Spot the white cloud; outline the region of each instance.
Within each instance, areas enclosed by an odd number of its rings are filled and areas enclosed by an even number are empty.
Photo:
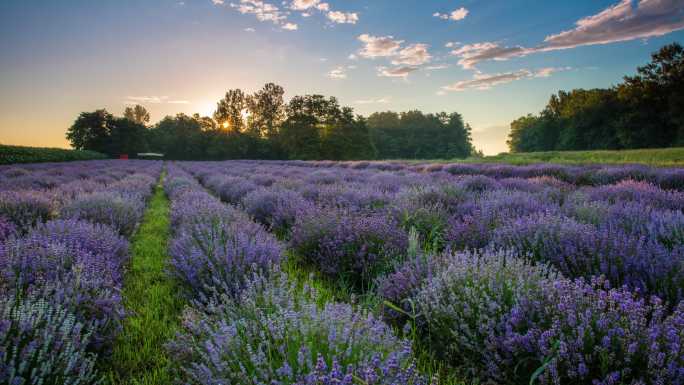
[[[327,19],[334,23],[341,24],[355,24],[359,19],[358,13],[352,12],[344,12],[332,10],[329,3],[318,0],[293,0],[289,6],[290,9],[301,12],[302,17],[310,17],[313,10],[317,10],[325,13]]]
[[[331,11],[326,14],[328,19],[335,23],[342,24],[356,24],[359,18],[357,13],[346,13],[338,11]]]
[[[570,67],[547,67],[533,71],[522,69],[517,71],[511,72],[492,74],[486,74],[478,73],[474,75],[472,79],[455,82],[455,83],[442,87],[442,91],[450,91],[457,92],[471,89],[486,90],[498,85],[509,83],[517,80],[544,77],[549,77],[552,73],[566,70]]]
[[[398,52],[398,54],[396,58],[392,60],[392,64],[397,65],[408,65],[415,66],[424,64],[429,62],[432,58],[428,51],[428,45],[424,44],[412,44]]]
[[[547,36],[542,44],[535,47],[527,48],[519,46],[507,47],[502,47],[495,43],[487,42],[467,45],[451,52],[462,59],[458,62],[465,68],[472,68],[477,63],[488,60],[505,60],[509,58],[523,56],[534,53],[574,48],[582,46],[608,44],[616,42],[644,39],[665,35],[672,32],[684,29],[684,0],[622,0],[618,3],[609,7],[594,15],[588,16],[579,20],[575,24],[575,28]]]
[[[366,58],[388,57],[396,55],[404,40],[394,40],[393,36],[373,36],[366,34],[361,34],[358,38],[364,45],[362,49],[358,52],[359,56]]]
[[[456,21],[463,20],[469,13],[469,12],[466,8],[462,7],[461,7],[447,14],[444,14],[437,12],[434,13],[433,16],[444,20],[451,20]]]
[[[333,79],[346,79],[347,77],[346,68],[342,66],[338,66],[327,73],[327,77]]]
[[[245,28],[244,31],[247,32],[253,32],[257,31],[253,28],[249,27],[247,28]]]
[[[212,0],[212,3],[215,5],[222,5],[224,4],[224,0]]]
[[[425,69],[428,70],[432,71],[433,70],[437,70],[446,69],[450,67],[448,64],[438,64],[436,65],[430,66],[426,66]]]
[[[390,68],[382,66],[377,68],[378,76],[383,77],[396,77],[405,78],[411,73],[419,69],[417,67],[407,66],[398,67]]]
[[[306,10],[315,6],[320,3],[320,0],[295,0],[291,2],[290,8],[294,10]]]
[[[282,25],[282,29],[289,30],[293,31],[298,29],[298,25],[290,22],[288,22]]]
[[[260,0],[240,0],[240,4],[230,3],[230,7],[237,9],[237,11],[243,14],[253,14],[260,22],[268,21],[278,25],[283,25],[294,24],[286,22],[287,16],[281,12],[277,6]],[[289,27],[284,29],[290,29]]]
[[[365,105],[368,104],[387,104],[391,102],[391,98],[387,97],[380,97],[382,98],[372,99],[366,99],[358,100],[353,103],[357,104]]]

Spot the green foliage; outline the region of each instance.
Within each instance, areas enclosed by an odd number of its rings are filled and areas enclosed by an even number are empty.
[[[112,366],[107,372],[108,384],[169,384],[174,381],[170,371],[172,363],[169,359],[163,345],[172,338],[177,330],[182,307],[176,285],[166,272],[166,248],[169,236],[169,203],[161,187],[157,186],[156,190],[140,228],[133,240],[131,266],[126,275],[123,296],[128,314],[124,326],[123,332],[118,338],[111,358]]]
[[[74,148],[78,150],[88,150],[100,152],[113,156],[117,156],[121,154],[134,154],[147,151],[146,130],[144,124],[125,118],[115,117],[104,109],[81,113],[74,123],[67,131],[66,137]],[[135,111],[127,111],[128,115],[135,117]],[[138,118],[144,120],[144,114]],[[137,112],[142,114],[142,110]]]
[[[53,148],[25,147],[21,146],[16,146],[0,145],[0,164],[30,163],[47,162],[56,162],[101,159],[108,158],[104,154],[93,151],[76,150],[72,150]]]
[[[506,163],[518,165],[537,163],[578,164],[644,164],[654,166],[679,167],[684,166],[684,147],[676,148],[623,150],[570,151],[554,151],[536,152],[504,153],[494,156],[489,156],[481,158],[470,158],[465,160],[466,162],[487,163]]]
[[[551,97],[545,109],[538,115],[528,115],[513,121],[507,143],[512,152],[564,150],[620,149],[653,148],[684,145],[684,47],[675,43],[663,47],[652,55],[652,61],[646,65],[638,68],[636,75],[625,77],[623,83],[609,89],[576,89],[569,92],[561,91]]]
[[[355,116],[352,108],[341,106],[336,98],[317,95],[294,96],[286,105],[283,98],[285,89],[270,82],[252,95],[238,89],[230,89],[217,104],[213,117],[181,114],[166,117],[148,128],[149,114],[143,106],[127,107],[123,118],[113,117],[105,109],[81,113],[66,134],[74,148],[96,150],[115,156],[150,151],[164,154],[166,159],[182,160],[266,159],[347,160],[386,158],[464,158],[474,153],[470,135],[471,130],[459,113],[425,114],[416,110],[399,114],[392,112],[375,114],[367,119],[361,116]]]
[[[399,113],[389,111],[372,114],[368,119],[368,124],[372,141],[377,149],[379,159],[387,159],[454,158],[464,158],[474,153],[470,136],[471,128],[463,122],[462,116],[457,113],[451,113],[425,114],[417,110]]]

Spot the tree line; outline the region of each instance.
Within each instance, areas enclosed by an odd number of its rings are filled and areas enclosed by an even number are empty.
[[[575,89],[568,92],[561,91],[551,97],[543,111],[537,115],[529,115],[521,117],[511,123],[511,129],[507,143],[512,152],[563,150],[625,149],[684,146],[684,49],[679,43],[673,43],[652,54],[651,62],[638,68],[635,76],[625,76],[622,83],[607,89]]]
[[[319,95],[295,96],[285,103],[283,87],[269,82],[254,94],[248,94],[240,89],[230,89],[218,103],[213,117],[181,114],[167,116],[155,124],[150,126],[150,115],[144,107],[139,105],[126,108],[122,117],[115,117],[104,109],[81,113],[67,132],[67,138],[75,149],[94,150],[114,157],[124,154],[132,155],[143,152],[156,152],[164,154],[167,159],[190,160],[257,159],[321,159],[340,160],[406,158],[465,158],[473,153],[469,126],[458,113],[425,113],[416,110],[402,113],[390,112],[375,113],[367,118],[353,113],[353,108],[342,106],[336,98]]]

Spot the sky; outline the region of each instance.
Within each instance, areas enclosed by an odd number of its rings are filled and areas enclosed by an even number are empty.
[[[684,41],[684,0],[582,0],[564,1],[510,0],[247,0],[1,0],[0,11],[0,143],[68,148],[64,133],[81,112],[104,108],[119,116],[127,105],[142,104],[150,111],[153,122],[180,112],[210,115],[227,89],[240,88],[251,93],[270,81],[284,86],[287,96],[318,93],[335,97],[364,116],[376,111],[420,109],[425,112],[459,112],[472,127],[474,146],[489,155],[505,151],[510,121],[529,113],[539,113],[554,92],[576,88],[610,87],[650,60],[650,54],[666,44]]]

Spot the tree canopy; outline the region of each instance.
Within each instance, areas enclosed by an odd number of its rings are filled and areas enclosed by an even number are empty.
[[[387,112],[373,114],[367,119],[354,113],[353,108],[342,106],[336,98],[316,94],[295,96],[286,103],[284,99],[284,88],[270,82],[252,95],[238,89],[230,89],[219,102],[213,117],[181,114],[166,117],[149,127],[149,114],[143,106],[126,107],[123,117],[116,117],[104,110],[81,113],[66,133],[74,148],[99,151],[114,156],[149,151],[164,153],[167,159],[192,160],[253,159],[319,159],[342,160],[388,158],[443,158],[468,157],[472,151],[470,128],[458,113],[425,114],[418,110],[401,113]]]
[[[507,143],[512,152],[566,150],[622,149],[667,147],[684,145],[684,48],[676,42],[663,47],[652,55],[651,62],[638,68],[635,76],[625,76],[623,82],[608,89],[576,89],[568,92],[560,90],[557,95],[552,95],[545,109],[539,115],[528,115],[517,119],[511,123],[511,129]]]

